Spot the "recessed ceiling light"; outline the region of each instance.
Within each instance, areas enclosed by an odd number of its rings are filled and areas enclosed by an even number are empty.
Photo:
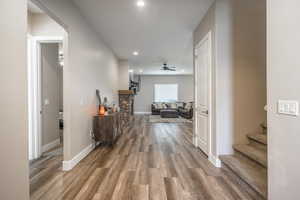
[[[139,52],[135,51],[134,50],[133,55],[137,56],[138,54],[139,56]]]
[[[144,73],[143,72],[142,68],[141,70],[139,70],[140,73]]]
[[[135,71],[131,69],[130,68],[129,73],[133,73]]]
[[[138,0],[137,2],[137,6],[140,7],[144,7],[145,6],[145,2],[142,0]]]

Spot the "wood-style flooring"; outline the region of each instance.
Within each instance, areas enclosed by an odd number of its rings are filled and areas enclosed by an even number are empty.
[[[61,169],[62,155],[50,156],[32,164],[30,177],[31,183],[31,187],[30,192],[32,200],[40,199],[43,200],[211,200],[233,199],[242,200],[252,199],[248,193],[235,181],[226,175],[226,171],[213,167],[208,161],[206,156],[198,149],[193,147],[191,142],[192,138],[192,123],[152,123],[147,122],[148,116],[136,116],[133,123],[121,137],[113,148],[109,147],[98,147],[76,166],[72,171],[64,172]]]

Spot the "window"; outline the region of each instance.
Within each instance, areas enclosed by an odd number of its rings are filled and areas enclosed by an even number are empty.
[[[178,101],[178,84],[155,84],[154,89],[155,102],[174,102]]]

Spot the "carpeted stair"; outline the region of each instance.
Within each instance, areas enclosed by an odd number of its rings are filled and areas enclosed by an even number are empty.
[[[226,155],[220,156],[222,163],[222,167],[227,170],[234,174],[234,176],[241,180],[245,185],[249,187],[252,192],[260,199],[267,199],[267,168],[268,164],[267,159],[267,124],[261,124],[262,132],[255,134],[248,134],[249,144],[238,144],[233,146],[235,153],[234,155]]]

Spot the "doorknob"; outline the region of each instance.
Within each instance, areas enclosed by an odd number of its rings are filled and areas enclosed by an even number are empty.
[[[207,114],[208,116],[209,112],[207,109],[206,111],[202,111],[203,114]]]

